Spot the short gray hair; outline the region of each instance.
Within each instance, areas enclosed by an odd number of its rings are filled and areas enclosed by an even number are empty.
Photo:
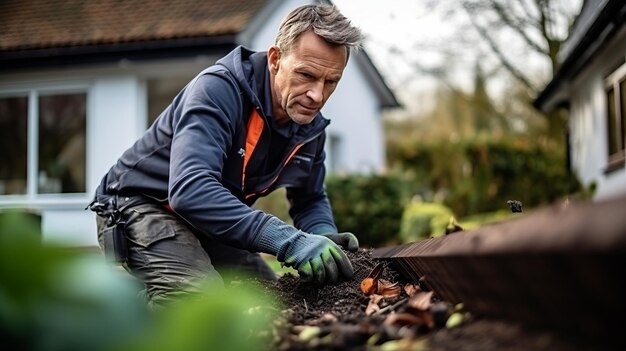
[[[352,25],[349,19],[342,15],[336,7],[332,5],[305,5],[299,7],[294,10],[284,18],[281,24],[277,35],[275,45],[283,52],[287,54],[302,33],[311,30],[331,45],[342,46],[346,48],[348,58],[351,49],[358,50],[361,46],[363,36],[360,29]]]

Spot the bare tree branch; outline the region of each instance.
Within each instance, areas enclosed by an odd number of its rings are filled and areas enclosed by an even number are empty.
[[[471,22],[473,26],[478,32],[483,39],[487,42],[493,53],[497,56],[501,63],[512,75],[529,89],[533,91],[533,92],[537,92],[537,90],[533,83],[529,81],[527,77],[508,59],[497,45],[494,40],[489,34],[486,29],[481,26],[477,24],[471,13],[468,12],[469,17]]]
[[[508,10],[502,7],[497,1],[491,0],[492,7],[501,20],[511,29],[518,33],[523,40],[527,43],[527,45],[539,53],[543,55],[547,55],[548,53],[546,49],[529,37],[525,30],[528,27],[524,25],[526,24],[518,21],[510,16]]]
[[[552,21],[549,7],[550,1],[548,0],[535,0],[539,9],[539,20],[541,25],[540,29],[543,36],[546,40],[548,45],[548,51],[547,55],[550,60],[553,73],[558,69],[559,63],[557,57],[559,51],[561,46],[561,41],[554,38],[553,33],[550,33],[549,27]]]

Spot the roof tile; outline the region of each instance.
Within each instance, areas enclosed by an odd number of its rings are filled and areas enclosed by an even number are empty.
[[[0,51],[89,45],[182,38],[214,36],[235,34],[243,30],[248,22],[265,4],[266,0],[135,0],[131,1],[117,0],[2,0],[0,4]]]

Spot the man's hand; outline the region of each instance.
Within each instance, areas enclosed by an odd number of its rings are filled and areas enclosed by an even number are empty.
[[[311,281],[320,285],[327,283],[336,283],[341,277],[350,279],[353,275],[353,268],[348,258],[345,254],[333,241],[326,237],[321,235],[307,234],[302,231],[290,238],[280,249],[277,255],[277,259],[281,262],[284,262],[286,266],[295,268],[303,281]],[[356,246],[358,249],[358,241]]]
[[[328,238],[338,245],[349,251],[353,252],[357,251],[359,247],[359,243],[357,237],[353,233],[347,232],[341,233],[323,233],[317,234]]]
[[[341,278],[350,278],[354,275],[352,266],[347,256],[336,243],[353,250],[358,249],[358,241],[352,233],[339,233],[323,234],[337,229],[334,228],[321,228],[315,235],[303,232],[273,216],[269,217],[250,246],[252,250],[268,253],[276,256],[278,260],[287,266],[295,268],[303,281],[310,281],[320,284],[337,282]]]

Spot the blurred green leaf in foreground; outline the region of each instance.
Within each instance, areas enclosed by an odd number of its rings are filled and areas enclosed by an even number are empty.
[[[233,288],[216,290],[207,285],[206,294],[182,300],[160,312],[150,312],[136,281],[125,272],[105,262],[102,256],[42,242],[37,223],[33,222],[31,217],[19,212],[1,212],[0,217],[0,340],[21,350],[65,351],[80,350],[244,350],[266,349],[271,321],[275,318],[273,301],[259,290],[253,290],[243,283]]]

